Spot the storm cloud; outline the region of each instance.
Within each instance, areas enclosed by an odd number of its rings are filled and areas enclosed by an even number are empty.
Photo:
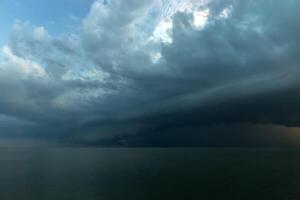
[[[300,58],[300,24],[298,17],[299,0],[280,1],[276,0],[254,1],[221,0],[211,1],[176,0],[172,1],[157,0],[99,1],[92,3],[89,13],[82,19],[77,19],[75,27],[59,35],[52,35],[44,26],[37,26],[27,21],[16,20],[12,28],[8,41],[3,47],[0,56],[0,125],[2,137],[23,135],[49,138],[66,142],[93,143],[97,144],[102,142],[124,144],[132,143],[140,145],[147,144],[151,145],[176,144],[178,140],[192,141],[193,145],[209,145],[212,140],[214,144],[238,144],[247,136],[235,133],[231,139],[221,140],[228,132],[233,133],[232,126],[251,126],[287,127],[300,125],[300,96],[299,92]],[[219,127],[210,132],[206,127]],[[178,137],[178,132],[185,135]],[[179,139],[163,139],[163,137]],[[200,132],[206,132],[204,137]],[[15,124],[3,126],[1,124]]]

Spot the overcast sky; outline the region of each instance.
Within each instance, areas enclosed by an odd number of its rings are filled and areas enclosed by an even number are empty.
[[[300,139],[300,89],[300,41],[299,0],[242,0],[56,0],[52,1],[40,0],[1,0],[0,5],[0,92],[0,139],[2,144],[10,139],[27,141],[31,140],[57,142],[64,144],[155,146],[216,146],[230,145],[234,146],[255,145],[300,145]]]

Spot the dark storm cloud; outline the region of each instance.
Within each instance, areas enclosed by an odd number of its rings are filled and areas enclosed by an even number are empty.
[[[104,138],[113,138],[122,135],[133,135],[137,138],[161,138],[156,134],[189,126],[196,132],[205,126],[231,123],[276,124],[297,127],[300,123],[299,87],[300,43],[300,24],[297,15],[300,2],[295,0],[281,1],[277,0],[256,1],[250,0],[242,1],[213,1],[196,8],[200,11],[210,9],[205,26],[200,28],[195,25],[195,14],[187,11],[178,12],[172,16],[172,27],[170,31],[171,43],[151,39],[151,34],[158,25],[159,20],[151,15],[155,6],[159,5],[158,1],[134,1],[129,2],[109,1],[103,5],[99,0],[93,4],[90,11],[78,29],[79,33],[67,34],[54,38],[42,27],[36,27],[26,22],[16,21],[8,44],[3,50],[4,58],[0,63],[1,70],[0,89],[4,92],[0,99],[0,106],[2,115],[29,121],[36,126],[31,132],[62,138],[66,141],[84,141],[88,143],[96,143]],[[158,55],[157,59],[153,61],[153,55]]]

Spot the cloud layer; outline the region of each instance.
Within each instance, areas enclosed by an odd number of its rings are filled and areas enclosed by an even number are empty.
[[[95,1],[84,19],[79,20],[75,28],[58,36],[51,35],[45,27],[18,20],[13,25],[9,41],[2,49],[0,60],[0,86],[2,93],[0,100],[0,124],[8,120],[17,125],[0,128],[12,135],[19,133],[20,127],[26,126],[22,132],[52,138],[58,138],[67,141],[79,141],[96,142],[102,139],[126,134],[149,135],[192,125],[196,133],[202,126],[233,123],[273,124],[295,126],[300,124],[299,86],[300,42],[300,24],[297,15],[300,2],[296,0],[278,1],[259,1],[247,0],[242,2],[233,0],[218,1],[148,0],[137,0],[123,1],[111,0],[109,1]]]

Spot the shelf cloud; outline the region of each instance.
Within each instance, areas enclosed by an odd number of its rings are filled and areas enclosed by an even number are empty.
[[[126,145],[160,145],[185,144],[201,145],[220,144],[260,144],[266,140],[259,137],[262,127],[269,127],[270,132],[280,125],[282,132],[288,132],[289,127],[296,127],[300,125],[300,86],[299,82],[300,68],[300,23],[298,19],[298,10],[300,2],[296,0],[279,1],[227,0],[218,1],[168,0],[111,0],[103,1],[97,0],[92,3],[89,11],[83,18],[71,17],[68,22],[71,26],[59,34],[52,34],[45,25],[36,25],[29,21],[16,19],[12,26],[8,40],[3,46],[0,55],[0,121],[1,137],[30,137],[47,138],[68,143]],[[235,125],[240,132],[246,129],[253,138],[244,142],[245,134],[232,133]]]

